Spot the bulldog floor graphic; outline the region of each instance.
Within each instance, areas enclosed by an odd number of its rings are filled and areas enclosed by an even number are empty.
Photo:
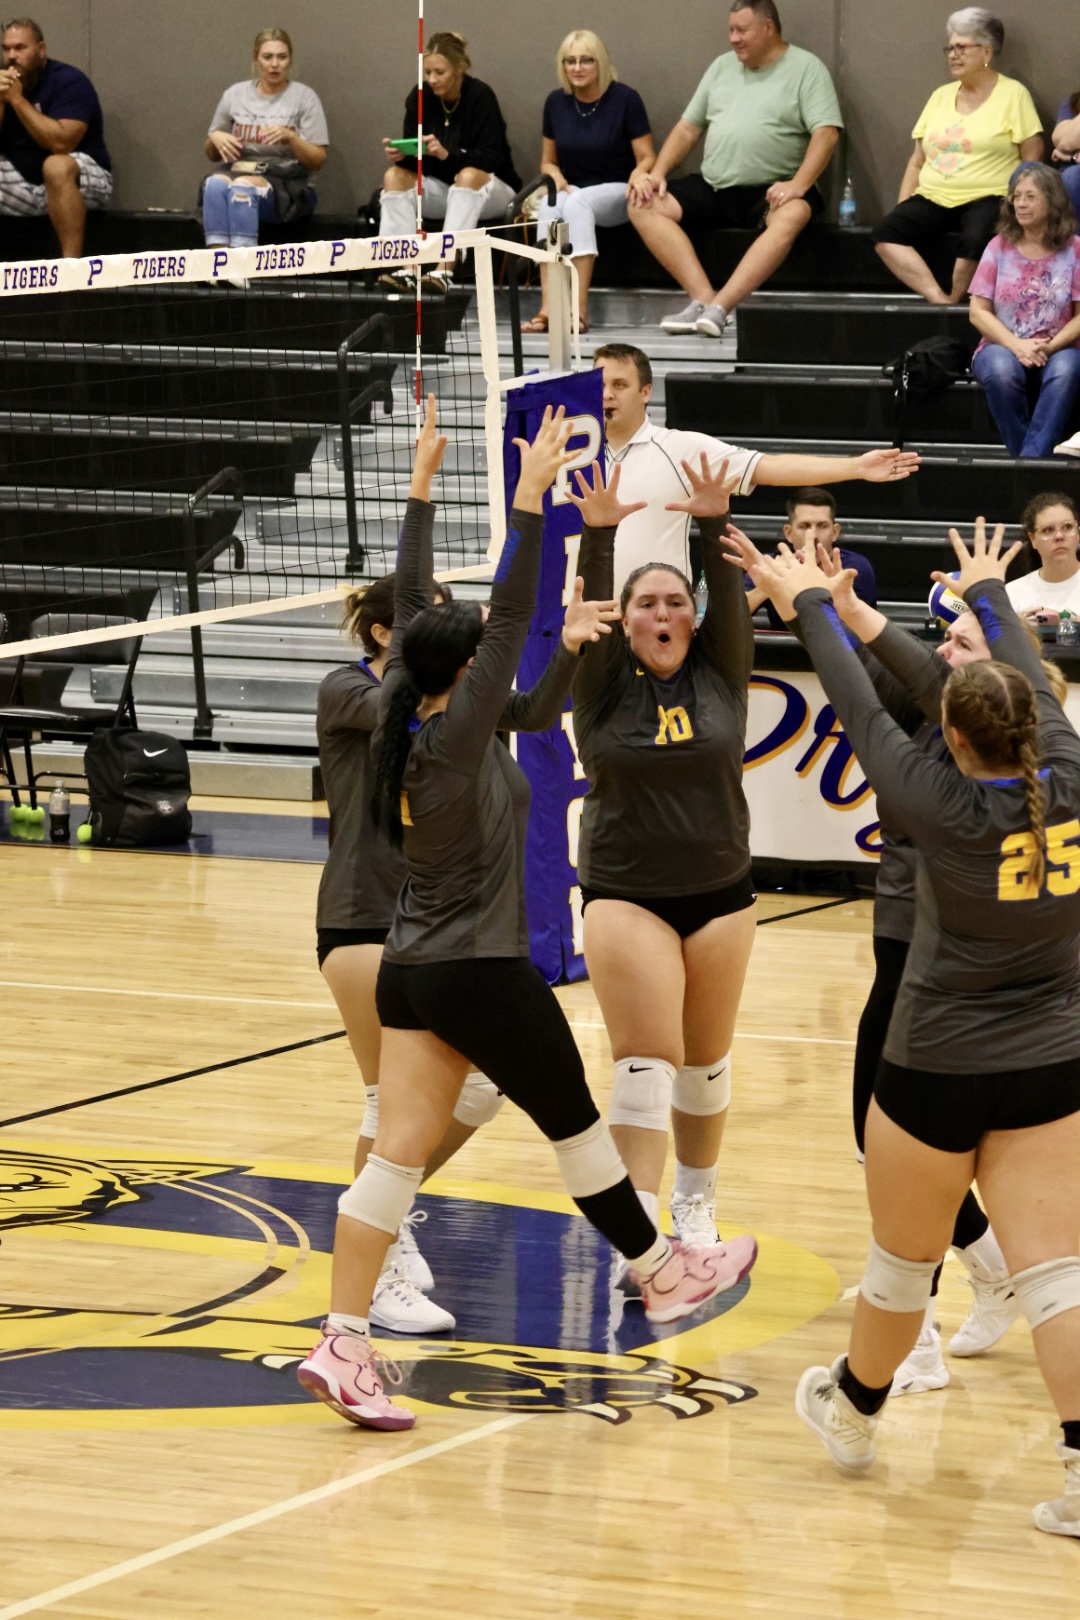
[[[337,1196],[346,1179],[320,1166],[81,1155],[77,1147],[9,1141],[0,1152],[0,1427],[237,1423],[324,1420],[328,1414],[299,1389],[293,1371],[311,1345],[326,1307]],[[422,1247],[437,1277],[436,1297],[457,1317],[456,1335],[419,1339],[379,1336],[405,1373],[400,1395],[412,1406],[494,1412],[576,1413],[619,1424],[646,1405],[689,1419],[754,1397],[756,1390],[723,1374],[720,1359],[791,1331],[834,1301],[840,1289],[832,1268],[805,1250],[758,1233],[762,1254],[752,1277],[684,1322],[657,1329],[611,1285],[613,1258],[609,1247],[560,1195],[455,1183],[453,1192],[422,1195]]]

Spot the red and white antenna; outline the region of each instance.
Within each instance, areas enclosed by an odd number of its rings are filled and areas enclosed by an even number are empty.
[[[418,0],[418,60],[417,137],[416,234],[423,238],[423,218],[422,207],[424,138],[423,115],[424,53],[424,0]],[[421,283],[423,268],[419,262],[415,265],[416,293],[415,386],[416,435],[418,439],[423,418],[422,355],[422,306]]]

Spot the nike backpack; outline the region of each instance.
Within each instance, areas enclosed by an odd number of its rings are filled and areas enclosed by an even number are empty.
[[[177,739],[163,734],[123,728],[106,728],[93,733],[85,753],[85,773],[89,784],[91,844],[125,848],[166,845],[187,842],[193,822],[188,806],[191,789],[190,767],[184,747]]]

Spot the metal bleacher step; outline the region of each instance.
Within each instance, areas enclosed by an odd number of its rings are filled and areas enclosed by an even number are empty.
[[[914,344],[929,338],[944,337],[962,344],[970,357],[979,339],[965,306],[931,306],[915,295],[886,293],[833,295],[818,293],[756,293],[738,308],[737,360],[741,363],[788,362],[885,366]]]
[[[284,663],[273,660],[207,657],[205,663],[207,693],[211,707],[314,715],[319,684],[335,665],[348,661],[347,653],[337,659],[322,662]],[[134,684],[136,708],[144,704],[179,705],[194,702],[194,677],[190,658],[159,656],[138,663]],[[119,700],[124,673],[114,667],[90,667],[90,696],[94,703],[108,704]]]

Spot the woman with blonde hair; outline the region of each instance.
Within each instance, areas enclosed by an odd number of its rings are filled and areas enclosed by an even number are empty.
[[[551,221],[562,220],[568,224],[573,259],[578,275],[580,329],[588,330],[588,295],[597,256],[596,227],[626,224],[628,217],[628,189],[633,172],[649,173],[656,158],[646,109],[638,92],[619,82],[603,42],[592,30],[574,30],[562,41],[555,60],[561,89],[551,92],[544,106],[541,171],[556,182],[556,201],[540,203],[538,240],[546,241]],[[538,334],[548,330],[546,265],[541,267],[542,307],[521,329]]]
[[[204,145],[206,156],[221,166],[203,183],[203,227],[208,245],[256,246],[260,221],[286,222],[312,213],[317,199],[310,180],[326,161],[328,145],[327,121],[317,94],[306,85],[290,79],[293,43],[283,28],[267,28],[256,34],[253,49],[254,76],[228,87],[217,106]]]

